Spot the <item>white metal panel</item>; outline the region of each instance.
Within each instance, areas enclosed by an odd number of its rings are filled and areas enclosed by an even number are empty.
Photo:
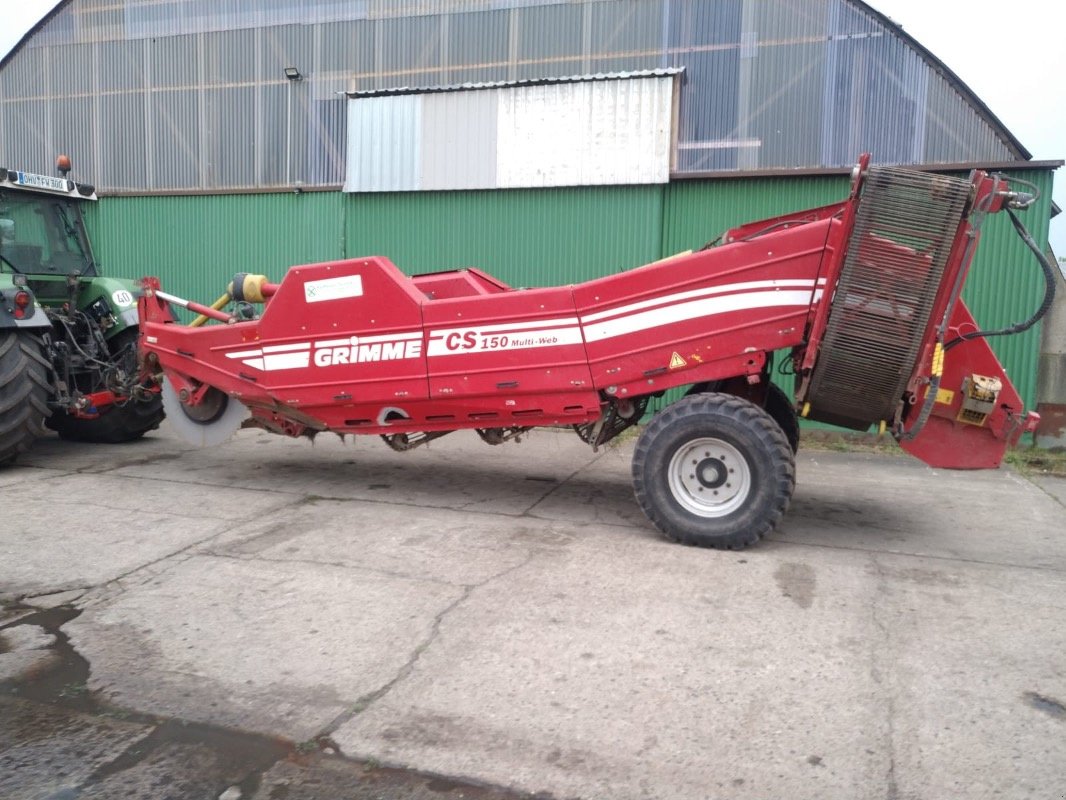
[[[484,91],[438,93],[422,96],[422,168],[420,188],[424,190],[473,189],[495,188],[496,178],[497,93]]]
[[[503,90],[500,97],[497,160],[498,187],[523,187],[585,185],[665,183],[669,181],[673,87],[673,77],[655,77],[638,79],[549,84]]]
[[[348,102],[348,145],[346,178],[344,188],[346,192],[407,191],[420,189],[421,160],[421,119],[422,97],[416,94],[394,97],[358,98]]]
[[[403,191],[667,183],[672,145],[673,75],[605,80],[597,79],[458,91],[354,97],[350,102],[348,176],[345,191]]]

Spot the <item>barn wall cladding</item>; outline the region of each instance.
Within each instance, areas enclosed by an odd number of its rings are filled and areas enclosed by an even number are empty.
[[[1007,161],[1028,155],[1010,133],[930,54],[864,3],[847,0],[540,0],[386,0],[340,3],[333,0],[279,0],[222,4],[209,0],[67,0],[20,45],[0,70],[0,139],[9,162],[45,170],[59,148],[75,152],[79,171],[104,188],[149,191],[339,185],[344,177],[347,92],[674,68],[684,69],[677,132],[677,173],[850,165],[862,149],[892,163]]]
[[[73,155],[77,179],[95,183],[105,201],[91,211],[99,256],[111,274],[158,274],[173,292],[212,300],[237,270],[278,276],[291,264],[375,253],[387,255],[408,273],[476,264],[517,286],[572,282],[641,264],[706,242],[733,224],[841,199],[847,190],[846,168],[865,150],[879,163],[918,165],[955,173],[991,164],[1039,184],[1044,199],[1024,217],[1039,245],[1046,248],[1052,178],[1057,162],[1032,163],[1023,145],[942,62],[875,9],[860,0],[269,0],[228,4],[208,0],[63,0],[0,64],[0,163],[47,174],[58,151]],[[433,191],[341,193],[350,161],[348,120],[366,118],[354,105],[366,97],[453,91],[461,84],[528,86],[559,80],[629,79],[650,74],[671,76],[675,90],[667,183],[441,191],[438,177],[426,183]],[[1005,219],[991,218],[965,296],[984,324],[996,326],[1021,319],[1040,301],[1039,275]],[[1027,403],[1033,404],[1040,336],[1036,329],[1022,336],[992,341]],[[418,145],[438,154],[450,143],[422,128]],[[400,181],[387,164],[380,168],[385,187]],[[617,104],[618,124],[626,124],[626,103]],[[396,171],[414,162],[398,158]]]

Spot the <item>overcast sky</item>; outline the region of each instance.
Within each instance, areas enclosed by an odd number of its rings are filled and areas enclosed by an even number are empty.
[[[907,32],[940,58],[972,89],[1037,159],[1065,159],[1066,153],[1066,40],[1060,22],[1061,0],[1018,0],[1008,3],[977,0],[873,0],[870,4],[902,25]],[[4,54],[55,4],[55,0],[0,0],[0,53]],[[1052,222],[1051,242],[1058,256],[1066,256],[1066,212]],[[1057,172],[1055,198],[1059,206],[1066,209],[1066,168]]]

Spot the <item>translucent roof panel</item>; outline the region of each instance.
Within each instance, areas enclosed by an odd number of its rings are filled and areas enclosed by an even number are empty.
[[[689,173],[848,166],[865,150],[884,163],[948,163],[1019,160],[1029,154],[947,68],[868,5],[854,0],[348,0],[70,0],[59,5],[0,65],[0,137],[7,162],[47,170],[57,150],[74,149],[80,170],[103,188],[154,191],[340,184],[344,179],[347,119],[344,92],[513,80],[683,67],[678,109],[675,172]],[[285,68],[295,68],[297,80],[286,78]]]

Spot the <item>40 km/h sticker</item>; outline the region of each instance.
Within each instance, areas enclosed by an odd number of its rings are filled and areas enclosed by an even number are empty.
[[[129,306],[134,304],[134,299],[132,294],[126,290],[117,290],[112,293],[111,299],[115,306],[122,307]]]
[[[427,356],[441,356],[581,344],[583,340],[576,319],[568,319],[515,325],[438,330],[430,332]]]

